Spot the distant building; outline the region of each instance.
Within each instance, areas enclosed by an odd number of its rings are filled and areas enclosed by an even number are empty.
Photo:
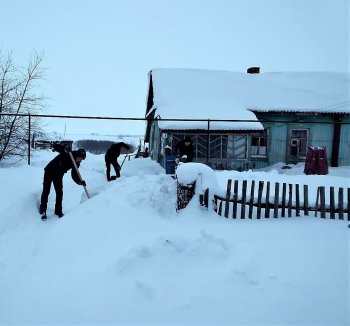
[[[51,139],[47,137],[37,137],[34,135],[31,142],[31,147],[34,149],[50,149],[52,145],[52,143],[57,142],[64,145],[69,145],[72,149],[73,143],[73,141],[71,140],[63,140],[61,139],[57,140]]]
[[[206,163],[216,169],[231,169],[244,170],[252,168],[262,168],[280,162],[291,163],[304,162],[308,146],[326,146],[330,166],[350,165],[350,124],[349,73],[313,72],[260,73],[259,67],[252,67],[247,73],[185,69],[155,69],[149,72],[149,84],[146,117],[148,121],[146,130],[145,141],[149,143],[149,150],[151,158],[159,162],[165,167],[175,154],[174,150],[175,144],[186,136],[191,136],[195,147],[194,161]],[[203,119],[203,121],[186,121],[186,119]],[[178,119],[181,121],[167,121],[163,119]],[[235,120],[229,122],[223,120]],[[238,120],[250,120],[245,122]]]

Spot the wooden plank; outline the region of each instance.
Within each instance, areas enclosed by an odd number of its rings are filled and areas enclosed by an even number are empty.
[[[233,180],[229,179],[227,185],[226,199],[225,206],[225,210],[224,215],[227,219],[228,218],[229,212],[229,208],[230,202],[229,202],[231,195],[231,187],[232,181]]]
[[[286,200],[286,183],[283,183],[282,190],[282,209],[281,216],[284,217],[285,217]]]
[[[247,180],[243,180],[242,191],[241,209],[241,219],[245,219],[245,215],[246,199],[247,184]]]
[[[224,201],[220,200],[219,208],[218,215],[222,216],[222,208],[223,204],[222,206],[223,202]]]
[[[300,197],[299,188],[299,184],[296,184],[295,187],[296,203],[296,216],[300,216]]]
[[[291,184],[287,185],[289,186],[289,190],[288,203],[288,217],[291,217],[292,215],[292,201],[293,189],[293,185]]]
[[[238,192],[238,180],[235,180],[234,182],[234,186],[233,203],[233,209],[232,216],[235,220],[237,217],[237,208]]]
[[[204,193],[204,204],[207,209],[209,206],[209,188],[207,188]]]
[[[251,219],[252,219],[252,216],[254,204],[254,200],[255,186],[255,180],[252,180],[251,187],[250,195],[249,206],[249,213],[248,218]]]
[[[344,191],[343,193],[343,189],[344,188],[340,187],[338,193],[338,201],[339,215],[339,219],[342,220],[344,219],[344,207],[343,200],[344,194],[343,196]]]
[[[303,187],[304,193],[303,192],[304,200],[304,215],[308,216],[309,215],[309,211],[308,194],[308,185],[304,185]]]
[[[265,207],[265,218],[269,218],[270,216],[270,197],[269,199],[270,195],[270,182],[268,181],[266,185],[266,190]]]
[[[260,219],[261,217],[261,210],[262,194],[264,185],[264,181],[259,181],[258,191],[258,195],[257,212],[257,219]]]
[[[330,217],[331,219],[335,219],[335,199],[334,188],[332,185],[330,188]]]
[[[318,209],[319,200],[320,194],[320,187],[317,188],[317,193],[315,207],[315,217],[317,217]]]
[[[320,188],[320,197],[321,213],[321,218],[325,218],[326,216],[325,198],[325,187],[323,186],[321,187]]]
[[[214,197],[215,212],[218,213],[218,201],[217,197]]]
[[[275,187],[274,208],[274,218],[278,218],[278,213],[279,197],[279,183],[275,183]]]

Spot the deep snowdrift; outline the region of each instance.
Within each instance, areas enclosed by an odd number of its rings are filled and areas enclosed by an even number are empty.
[[[82,188],[76,185],[67,173],[64,179],[64,218],[58,219],[53,215],[54,189],[50,196],[48,221],[42,222],[37,211],[37,203],[40,196],[44,165],[56,154],[49,152],[37,152],[31,167],[25,165],[0,169],[0,324],[211,324],[215,325],[250,324],[344,325],[349,323],[349,230],[346,222],[316,219],[311,217],[270,220],[228,220],[201,209],[195,200],[181,213],[175,213],[175,181],[158,165],[147,158],[124,162],[121,179],[109,183],[105,181],[103,156],[88,155],[81,167],[81,172],[93,197],[87,201]],[[245,172],[241,177],[305,180],[303,174],[282,175],[276,172]],[[217,176],[224,189],[228,177],[237,176],[239,172],[219,172]],[[310,180],[321,178],[327,183],[333,176],[308,178]],[[339,179],[346,185],[346,177],[339,175]]]

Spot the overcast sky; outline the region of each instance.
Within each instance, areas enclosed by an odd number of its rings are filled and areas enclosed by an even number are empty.
[[[179,67],[237,71],[245,72],[249,66],[261,66],[261,72],[284,71],[349,71],[349,0],[114,0],[10,0],[0,0],[0,48],[3,54],[12,51],[15,62],[25,65],[33,51],[44,52],[44,64],[47,68],[47,80],[41,84],[43,93],[50,98],[45,113],[65,115],[92,115],[122,117],[145,117],[149,69],[158,68],[174,68]],[[59,121],[46,119],[50,129],[61,131],[66,127],[67,132],[144,133],[144,123],[116,123]]]

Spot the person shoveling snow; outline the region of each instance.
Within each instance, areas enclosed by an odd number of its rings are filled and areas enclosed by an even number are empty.
[[[120,177],[120,173],[121,167],[118,162],[117,160],[121,153],[121,148],[124,148],[129,151],[131,147],[123,142],[117,142],[119,143],[112,144],[110,148],[107,151],[105,155],[106,171],[107,181],[110,181],[115,180]],[[110,174],[111,168],[111,164],[115,170],[116,176],[111,176]]]
[[[86,187],[86,182],[82,180],[77,168],[80,166],[81,161],[86,158],[86,151],[82,149],[71,151],[70,146],[66,145],[64,146],[60,144],[53,144],[52,150],[60,153],[55,158],[48,163],[44,170],[43,190],[41,197],[41,201],[39,210],[43,220],[47,219],[46,211],[47,209],[47,204],[52,182],[56,193],[55,214],[60,218],[64,216],[62,209],[63,191],[63,176],[68,170],[72,169],[71,175],[74,182],[85,187]]]

